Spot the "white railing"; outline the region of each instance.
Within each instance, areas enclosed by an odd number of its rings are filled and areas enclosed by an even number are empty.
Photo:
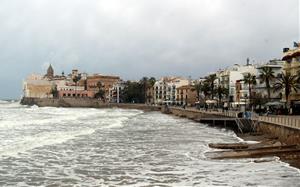
[[[259,121],[263,122],[270,123],[274,124],[288,127],[300,130],[300,119],[299,117],[289,116],[259,116]]]
[[[262,122],[270,123],[273,124],[287,127],[300,130],[300,117],[292,116],[258,116],[257,114],[253,113],[251,113],[251,119],[255,121]],[[206,114],[210,114],[228,117],[235,118],[237,118],[240,112],[236,111],[227,111],[221,112],[223,111],[204,110],[203,109],[199,110],[194,108],[186,108],[185,110],[193,112],[197,112]],[[183,108],[180,109],[184,110]]]

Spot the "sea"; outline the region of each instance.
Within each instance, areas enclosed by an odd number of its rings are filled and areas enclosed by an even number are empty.
[[[214,160],[206,157],[206,152],[216,151],[208,147],[209,143],[221,143],[242,142],[232,131],[220,128],[214,128],[204,124],[194,122],[190,120],[154,112],[145,112],[138,110],[112,109],[74,108],[60,108],[29,106],[21,106],[18,101],[0,101],[0,186],[94,186],[285,186],[300,186],[300,173],[298,169],[294,168],[274,157],[269,158],[268,162],[255,163],[254,159]]]

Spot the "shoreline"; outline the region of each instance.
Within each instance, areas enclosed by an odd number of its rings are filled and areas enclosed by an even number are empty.
[[[285,146],[289,146],[289,145],[279,141],[277,137],[273,137],[272,135],[264,134],[259,135],[247,134],[239,134],[235,134],[244,141],[246,142],[249,141],[255,141],[260,142],[256,144],[252,144],[252,146],[256,146],[259,145],[259,147],[267,147]],[[265,158],[269,156],[277,157],[280,158],[280,162],[281,161],[288,164],[292,167],[298,169],[300,172],[300,152],[296,151],[299,149],[299,145],[294,148],[295,152],[291,152],[288,154],[282,153],[284,154],[278,153],[274,153],[273,155],[269,155],[258,157],[252,157],[255,158]],[[279,150],[281,149],[282,151],[282,148],[279,148]]]
[[[269,148],[273,148],[275,150],[269,154],[269,152],[265,153],[262,151],[257,153],[256,156],[252,156],[250,153],[243,156],[241,155],[234,155],[234,149],[227,149],[227,153],[229,154],[229,158],[220,158],[223,159],[228,159],[249,158],[253,158],[255,162],[259,163],[260,162],[268,162],[273,160],[263,159],[270,156],[274,157],[278,157],[282,162],[289,164],[289,166],[294,168],[300,171],[300,151],[298,152],[300,149],[299,142],[296,148],[292,148],[289,154],[282,153],[283,149],[282,147],[292,145],[282,141],[277,137],[273,135],[260,132],[256,131],[252,132],[242,133],[238,132],[237,129],[231,128],[228,126],[221,125],[221,126],[211,123],[206,123],[200,122],[200,123],[207,124],[211,127],[216,127],[225,128],[234,132],[237,138],[241,139],[243,141],[242,145],[246,143],[249,147],[249,149],[239,149],[242,153],[242,151],[246,152],[252,150],[257,150]],[[164,113],[166,112],[160,111],[163,113],[191,120],[197,123],[200,121],[196,118],[185,115],[179,115],[175,113],[170,112]],[[218,152],[221,153],[225,149],[218,149]],[[251,144],[246,142],[254,142],[254,141],[258,143]],[[226,142],[220,142],[220,144],[226,144]],[[213,157],[209,159],[214,159]]]

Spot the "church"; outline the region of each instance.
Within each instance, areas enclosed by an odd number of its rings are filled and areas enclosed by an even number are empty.
[[[95,98],[95,96],[100,89],[104,89],[105,95],[103,99],[106,102],[113,101],[110,97],[110,90],[120,83],[121,79],[117,76],[110,76],[98,74],[89,75],[86,73],[80,73],[77,69],[72,70],[72,73],[66,76],[65,76],[63,71],[61,75],[55,75],[55,71],[50,63],[45,75],[30,75],[23,83],[23,89],[24,97],[37,98],[54,98],[52,97],[67,98],[73,97],[80,98]],[[96,84],[101,81],[102,88],[98,88]]]

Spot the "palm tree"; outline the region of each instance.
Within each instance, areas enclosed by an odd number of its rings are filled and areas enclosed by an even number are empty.
[[[213,101],[214,97],[214,83],[217,78],[216,74],[212,74],[206,77],[207,84],[208,83],[210,87],[211,100],[212,99]]]
[[[297,92],[297,89],[300,89],[299,82],[299,77],[296,75],[292,75],[288,72],[286,73],[282,72],[282,73],[278,75],[277,80],[278,82],[275,83],[274,86],[275,91],[283,91],[284,89],[285,94],[285,98],[286,102],[285,107],[287,108],[289,100],[289,96],[293,90],[296,92]]]
[[[268,94],[268,100],[270,100],[271,90],[270,81],[275,78],[274,73],[272,69],[272,68],[265,66],[266,67],[262,67],[261,72],[259,76],[259,78],[261,82],[261,83],[265,83],[266,85],[267,90]]]
[[[146,97],[145,102],[148,102],[149,100],[149,104],[152,97],[153,98],[152,92],[147,92],[150,90],[148,89],[153,89],[154,85],[156,81],[157,80],[153,77],[150,77],[147,82]]]
[[[98,91],[95,95],[95,97],[98,98],[104,99],[105,95],[105,91],[103,89],[104,86],[101,81],[98,81],[96,85],[97,89],[98,87]]]
[[[73,77],[73,81],[75,84],[75,97],[77,97],[77,92],[76,94],[77,90],[77,84],[80,80],[81,79],[81,75],[80,74]]]
[[[154,86],[154,85],[156,81],[157,80],[153,77],[150,77],[148,81],[148,82],[151,87]]]
[[[205,99],[206,99],[209,94],[210,90],[210,84],[209,86],[208,82],[204,81],[203,86],[202,84],[201,91],[203,92]]]
[[[58,96],[58,91],[56,83],[55,85],[53,85],[51,89],[51,93],[53,96],[53,98],[57,98]]]
[[[220,85],[219,85],[216,90],[216,92],[218,96],[219,102],[218,100],[219,103],[219,107],[221,103],[221,101],[224,95],[227,96],[229,95],[229,90],[226,88]]]
[[[147,90],[149,86],[149,81],[148,77],[144,77],[140,80],[139,84],[140,83],[142,90],[143,96],[144,94],[144,99],[143,99],[145,103],[147,99]]]
[[[250,73],[248,73],[244,75],[244,80],[243,78],[244,84],[247,84],[248,85],[249,95],[249,108],[251,107],[252,91],[252,86],[255,85],[256,85],[256,76]]]
[[[195,84],[194,83],[193,87],[196,92],[198,101],[200,101],[200,93],[203,87],[202,83],[200,82],[199,82]]]

